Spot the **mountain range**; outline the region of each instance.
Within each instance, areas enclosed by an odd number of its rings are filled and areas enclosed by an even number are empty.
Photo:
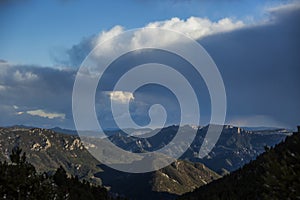
[[[199,159],[198,152],[203,142],[209,126],[197,127],[197,133],[195,138],[189,149],[179,158],[179,159],[203,163],[213,170],[221,174],[228,172],[234,171],[255,158],[264,151],[265,146],[271,147],[280,142],[287,136],[291,134],[291,131],[284,129],[278,129],[249,131],[241,128],[229,125],[225,125],[218,141],[210,153],[205,158]],[[111,141],[118,146],[129,151],[136,152],[152,151],[160,148],[166,145],[175,135],[179,127],[177,126],[170,126],[162,129],[157,135],[146,138],[129,137],[123,131],[118,131],[113,135],[109,137]],[[180,128],[182,132],[187,135],[194,131],[195,127],[187,125]],[[150,132],[144,135],[154,135]],[[157,130],[152,131],[157,133]]]
[[[223,131],[219,140],[210,154],[202,159],[198,158],[197,153],[198,149],[203,141],[207,127],[196,127],[188,125],[182,128],[187,134],[191,131],[197,129],[197,135],[191,147],[179,160],[164,168],[157,171],[141,174],[133,174],[117,171],[103,165],[90,154],[87,149],[93,147],[88,145],[84,146],[74,131],[65,129],[55,128],[51,130],[20,126],[0,128],[0,160],[9,160],[9,152],[16,146],[21,148],[26,152],[27,160],[35,166],[38,171],[46,171],[51,174],[56,169],[61,166],[65,169],[67,173],[89,181],[94,184],[106,186],[113,195],[128,197],[132,199],[171,199],[211,182],[232,171],[255,159],[260,153],[264,152],[265,147],[271,147],[283,140],[291,133],[288,130],[280,129],[281,130],[247,131],[238,127],[228,126],[223,126]],[[177,126],[171,126],[162,129],[160,133],[155,136],[147,138],[130,137],[120,130],[110,130],[110,140],[122,148],[135,152],[141,152],[154,150],[164,145],[176,134]],[[143,130],[141,131],[132,129],[131,132],[138,131],[143,134],[151,134],[151,131],[157,130]]]

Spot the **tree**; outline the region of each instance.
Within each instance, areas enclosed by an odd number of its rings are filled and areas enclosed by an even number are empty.
[[[22,150],[23,149],[19,148],[19,146],[17,146],[12,149],[12,154],[10,155],[10,159],[12,163],[19,165],[20,164],[24,164],[26,161],[26,155],[25,151],[21,157],[21,154]]]
[[[87,181],[79,181],[78,177],[68,177],[65,169],[61,166],[58,168],[53,176],[47,175],[47,173],[38,173],[33,165],[26,161],[26,154],[18,147],[14,147],[10,156],[11,164],[5,161],[0,163],[0,199],[15,199],[46,200],[50,199],[65,200],[83,200],[87,199],[112,200],[107,191],[104,187],[91,185],[91,183]]]

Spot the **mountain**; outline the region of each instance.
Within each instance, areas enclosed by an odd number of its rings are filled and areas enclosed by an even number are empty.
[[[130,134],[133,135],[140,135],[145,134],[154,130],[151,129],[149,128],[133,129],[135,128],[128,128],[124,130],[125,132]],[[60,133],[72,135],[78,135],[77,131],[76,130],[66,129],[58,127],[54,127],[54,128],[49,129],[52,130],[58,133]],[[118,129],[108,129],[104,132],[109,136],[111,136],[121,131]],[[87,136],[97,136],[99,133],[96,131],[84,131],[86,137]],[[35,128],[33,127],[28,127],[20,125],[16,127],[23,128]]]
[[[13,148],[17,146],[21,148],[26,154],[28,162],[34,165],[37,170],[41,172],[48,171],[50,172],[55,170],[61,166],[66,170],[68,174],[76,175],[81,179],[86,179],[96,184],[101,184],[101,180],[95,177],[94,174],[102,170],[97,165],[100,163],[86,150],[78,137],[73,135],[60,134],[51,130],[36,128],[26,128],[17,126],[19,127],[0,128],[0,161],[9,160],[9,154]]]
[[[178,161],[169,166],[158,171],[144,174],[132,174],[119,172],[100,164],[85,148],[93,148],[93,146],[83,146],[79,137],[72,134],[64,134],[58,133],[52,130],[36,128],[31,128],[16,126],[17,127],[0,128],[0,161],[9,161],[9,157],[11,150],[17,147],[21,148],[26,154],[27,160],[36,168],[38,172],[47,172],[52,175],[58,167],[62,166],[69,175],[77,176],[81,179],[87,180],[95,184],[102,185],[111,188],[111,193],[116,194],[122,194],[123,196],[140,199],[139,197],[144,199],[148,197],[161,197],[169,199],[181,194],[191,191],[195,188],[221,177],[201,163],[193,163],[185,161]],[[144,190],[140,190],[134,189],[140,187]]]
[[[53,128],[49,129],[53,131],[54,131],[54,132],[66,134],[73,135],[78,135],[76,130],[64,129],[59,127],[55,127]]]
[[[179,160],[170,165],[157,171],[139,174],[134,174],[122,172],[109,168],[105,166],[100,166],[104,171],[96,174],[95,176],[100,177],[102,181],[104,186],[107,186],[111,188],[111,192],[119,194],[121,196],[129,197],[132,199],[174,199],[178,195],[183,194],[208,183],[221,177],[216,173],[211,170],[204,165],[200,163],[193,163],[185,161]]]
[[[271,130],[282,130],[285,128],[273,127],[261,126],[258,126],[254,127],[241,127],[242,129],[250,131],[261,131],[266,130],[270,131]]]
[[[195,156],[203,141],[203,139],[207,131],[207,126],[199,130],[195,140],[193,144],[191,145],[191,149],[185,153],[184,157],[192,161],[197,161],[203,163],[215,171],[221,174],[228,171],[231,172],[241,167],[252,160],[265,151],[265,146],[272,147],[280,142],[286,138],[290,133],[288,130],[280,132],[272,130],[264,130],[264,132],[250,131],[245,130],[239,127],[229,126],[231,125],[225,125],[217,143],[210,153],[202,159],[200,159]]]
[[[257,157],[257,159],[244,166],[240,169],[222,178],[202,187],[190,193],[185,194],[179,198],[180,200],[213,199],[289,199],[300,199],[300,152],[300,127],[298,127],[298,132],[292,135],[287,137],[285,141],[277,145],[273,148],[267,148],[266,152]]]
[[[218,141],[215,146],[209,154],[209,155],[201,159],[198,156],[198,152],[203,142],[208,129],[208,126],[198,128],[196,137],[190,147],[180,158],[181,159],[202,163],[218,173],[222,174],[236,170],[257,157],[257,156],[265,151],[265,146],[271,147],[285,139],[286,136],[290,134],[290,131],[284,129],[274,130],[275,129],[259,131],[248,131],[241,128],[228,125],[225,125]],[[169,143],[177,132],[179,127],[177,126],[170,126],[164,128],[157,134],[151,137],[146,138],[128,137],[124,132],[120,131],[110,137],[110,140],[115,144],[123,149],[134,152],[139,152],[152,151],[160,148]],[[190,132],[194,131],[195,127],[187,125],[180,128],[187,136]],[[148,132],[143,136],[153,135],[152,132]],[[152,131],[157,133],[157,130]]]
[[[288,134],[288,132],[275,133],[271,131],[259,132],[244,130],[238,127],[228,126],[224,126],[222,133],[216,145],[210,154],[202,159],[198,158],[197,154],[204,139],[208,127],[196,127],[188,125],[180,128],[187,135],[192,131],[197,130],[197,134],[195,139],[191,146],[183,156],[176,162],[164,168],[157,171],[143,174],[132,174],[115,171],[99,163],[86,149],[95,148],[91,142],[84,147],[79,137],[71,133],[71,131],[57,128],[51,130],[36,128],[31,128],[20,126],[4,128],[0,128],[0,161],[9,160],[9,153],[14,147],[19,146],[27,155],[27,160],[34,165],[37,170],[41,172],[46,171],[53,175],[55,170],[61,166],[71,175],[76,175],[81,179],[85,179],[90,181],[95,184],[101,184],[110,188],[110,192],[114,194],[118,194],[135,199],[170,199],[190,191],[213,180],[220,178],[219,174],[225,174],[242,166],[250,161],[255,159],[257,155],[263,152],[265,146],[273,146],[283,140]],[[147,138],[130,137],[120,130],[109,131],[109,138],[112,142],[126,150],[134,152],[139,152],[152,151],[160,148],[172,140],[179,127],[177,126],[170,126],[162,129],[158,134]],[[158,130],[140,130],[133,129],[130,131],[136,131],[147,136],[151,135]],[[53,130],[68,133],[66,134],[58,133]]]

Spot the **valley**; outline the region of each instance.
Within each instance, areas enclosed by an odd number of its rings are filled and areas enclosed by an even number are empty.
[[[96,147],[91,144],[84,146],[79,137],[75,135],[75,132],[70,130],[64,130],[59,133],[52,130],[28,127],[17,126],[4,128],[0,128],[0,161],[9,161],[9,154],[14,147],[19,146],[26,154],[27,160],[35,166],[38,171],[53,174],[56,169],[62,166],[69,175],[78,176],[80,180],[86,180],[96,185],[102,185],[109,189],[110,193],[114,196],[128,197],[132,199],[173,199],[180,195],[190,192],[198,188],[222,177],[243,166],[265,151],[265,148],[272,147],[286,138],[291,133],[287,130],[280,129],[276,130],[252,131],[247,131],[238,127],[227,125],[223,127],[223,131],[219,140],[209,155],[201,159],[197,157],[197,152],[203,141],[207,127],[197,127],[197,134],[195,139],[188,151],[183,154],[179,160],[166,167],[156,171],[142,174],[131,174],[114,170],[102,164],[91,155],[87,149]],[[179,127],[171,126],[162,129],[157,135],[147,138],[129,137],[123,132],[116,130],[110,132],[109,139],[115,144],[127,150],[134,152],[142,152],[154,150],[166,144],[173,136]],[[189,134],[195,127],[187,125],[183,127],[185,134]],[[148,134],[144,129],[144,134]]]

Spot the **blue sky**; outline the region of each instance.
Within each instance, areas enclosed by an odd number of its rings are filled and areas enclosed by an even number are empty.
[[[74,81],[78,68],[83,60],[96,45],[106,37],[132,29],[152,26],[170,29],[181,32],[198,41],[207,51],[216,63],[223,78],[227,96],[227,112],[226,123],[242,126],[276,126],[294,128],[300,121],[300,80],[298,76],[300,72],[300,59],[298,55],[300,51],[300,2],[284,0],[261,1],[257,0],[224,0],[216,1],[202,0],[169,0],[161,1],[155,0],[101,1],[65,0],[48,0],[43,1],[33,0],[5,0],[0,3],[0,111],[0,126],[22,124],[43,127],[51,127],[60,126],[66,128],[74,128],[72,112],[72,92]],[[170,110],[175,109],[177,103],[169,99],[173,95],[160,97],[164,92],[155,89],[155,93],[145,92],[139,96],[139,101],[135,106],[145,103],[149,97],[158,97],[152,101],[160,100],[164,104],[169,103]],[[203,124],[208,123],[210,116],[210,105],[208,100],[204,100],[201,107]],[[99,116],[105,118],[107,106],[100,103],[97,108]],[[116,97],[123,100],[133,95],[121,92]],[[134,118],[145,119],[138,113],[134,113]],[[109,127],[111,123],[108,119],[105,123]],[[145,111],[148,105],[139,109]],[[107,98],[106,92],[100,97]],[[206,98],[210,95],[200,93]]]
[[[186,19],[192,16],[206,18],[215,21],[227,17],[244,21],[246,23],[253,23],[267,17],[266,8],[286,4],[290,1],[275,0],[269,1],[250,0],[235,1],[211,1],[185,0],[181,1],[173,0],[160,1],[156,0],[152,1],[148,0],[108,1],[58,0],[52,0],[40,1],[34,0],[20,1],[14,0],[5,2],[0,4],[0,25],[1,29],[0,40],[0,52],[1,58],[14,63],[25,64],[34,64],[50,66],[57,64],[54,60],[53,57],[81,41],[82,38],[97,34],[102,31],[111,29],[114,25],[120,25],[128,29],[143,27],[150,22],[167,20],[176,17],[182,19]]]

